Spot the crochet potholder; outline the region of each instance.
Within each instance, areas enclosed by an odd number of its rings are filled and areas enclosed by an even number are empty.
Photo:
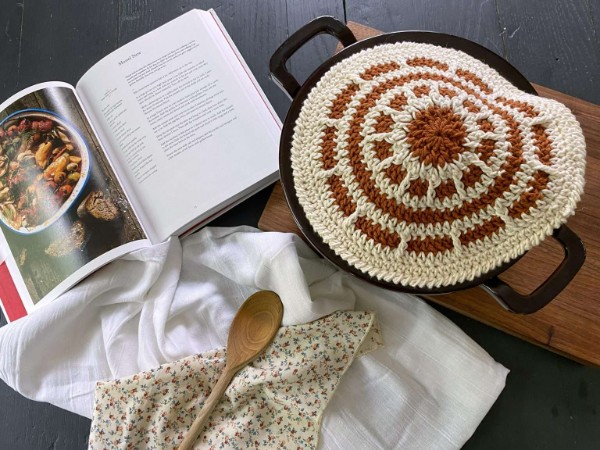
[[[460,51],[426,44],[404,42],[377,46],[344,59],[326,72],[304,100],[294,131],[290,157],[296,194],[310,224],[332,250],[351,265],[377,279],[413,287],[441,287],[472,280],[525,253],[562,224],[573,213],[584,186],[585,144],[581,129],[573,114],[563,104],[521,92],[487,65]]]

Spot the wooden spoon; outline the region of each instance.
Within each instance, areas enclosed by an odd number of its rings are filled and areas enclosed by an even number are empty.
[[[226,365],[220,377],[193,423],[178,450],[191,450],[199,435],[207,419],[237,372],[258,356],[270,343],[280,327],[283,314],[283,306],[278,295],[271,291],[259,291],[248,298],[240,308],[234,318],[229,331],[226,355]]]

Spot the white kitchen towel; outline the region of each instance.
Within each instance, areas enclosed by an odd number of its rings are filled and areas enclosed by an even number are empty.
[[[451,322],[417,297],[383,290],[341,272],[317,256],[296,235],[280,233],[264,233],[248,227],[233,228],[207,228],[181,241],[177,239],[133,253],[108,265],[56,300],[25,318],[0,328],[0,377],[14,389],[31,399],[47,402],[91,418],[95,381],[124,377],[178,359],[225,345],[229,325],[240,304],[257,289],[271,289],[280,295],[284,305],[284,325],[308,322],[340,309],[374,310],[379,318],[385,346],[354,362],[343,378],[332,401],[326,409],[320,439],[322,448],[342,449],[383,448],[460,448],[471,435],[503,389],[507,371]]]

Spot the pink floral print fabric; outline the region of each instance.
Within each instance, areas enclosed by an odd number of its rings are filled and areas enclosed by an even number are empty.
[[[238,373],[210,417],[194,448],[215,449],[246,448],[269,448],[314,449],[317,445],[322,415],[341,378],[356,356],[378,348],[383,342],[373,313],[354,311],[340,311],[311,323],[282,327],[271,344],[255,361]],[[225,349],[217,349],[163,365],[158,368],[122,379],[97,383],[95,397],[95,405],[89,443],[89,449],[176,449],[217,381],[225,365]]]

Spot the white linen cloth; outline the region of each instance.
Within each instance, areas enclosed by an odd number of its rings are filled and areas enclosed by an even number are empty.
[[[25,318],[0,328],[0,377],[10,386],[28,398],[47,402],[91,418],[95,381],[124,377],[178,359],[225,345],[230,322],[241,303],[256,290],[269,289],[278,293],[284,305],[284,325],[308,322],[339,309],[375,310],[379,319],[385,347],[356,360],[344,376],[333,399],[325,411],[320,440],[322,448],[339,449],[390,448],[459,448],[467,441],[503,389],[507,371],[451,322],[417,297],[383,290],[342,272],[317,256],[296,235],[281,233],[264,233],[248,227],[232,228],[207,228],[181,241],[177,239],[130,254],[108,265],[56,300]]]

